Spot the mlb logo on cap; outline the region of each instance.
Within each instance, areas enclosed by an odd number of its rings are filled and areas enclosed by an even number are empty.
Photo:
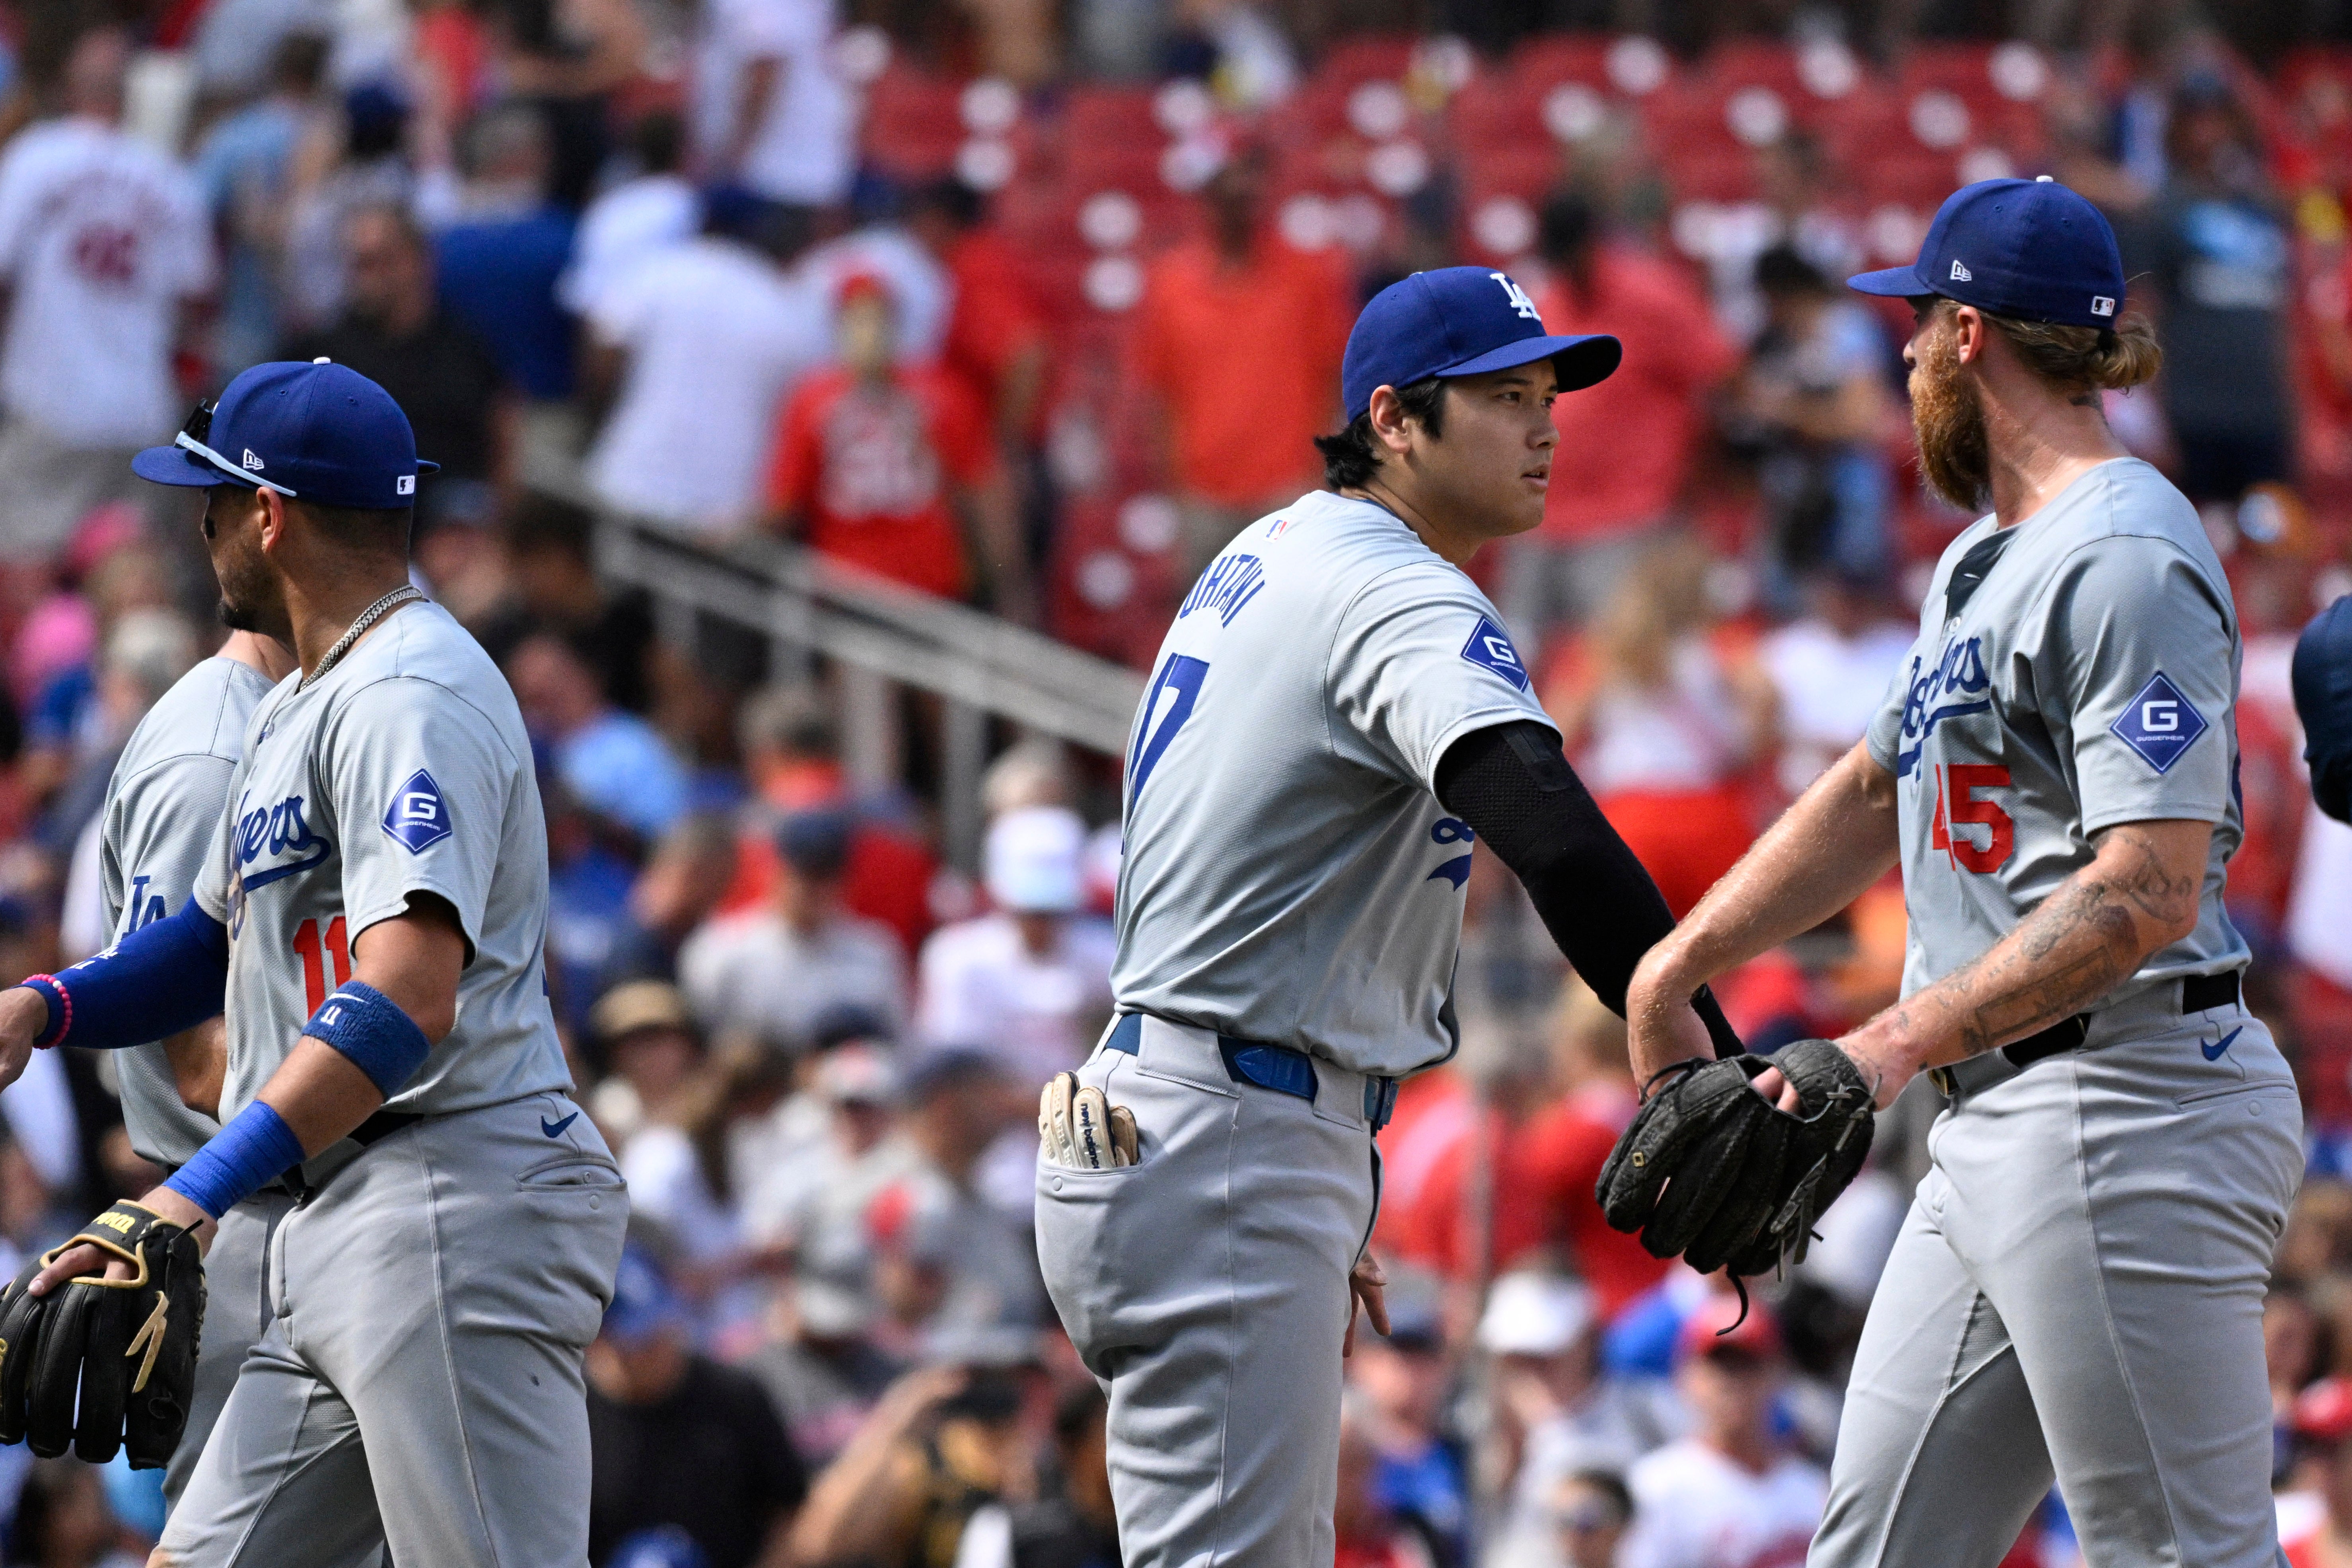
[[[272,490],[320,506],[387,510],[414,504],[417,475],[437,471],[438,465],[417,458],[412,426],[395,401],[378,384],[345,367],[322,360],[311,363],[273,362],[251,367],[231,382],[215,405],[200,405],[171,446],[148,448],[133,458],[133,471],[154,483],[204,488],[225,483]]]

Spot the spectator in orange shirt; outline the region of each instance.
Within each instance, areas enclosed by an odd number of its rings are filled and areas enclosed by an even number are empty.
[[[1541,215],[1541,250],[1550,275],[1535,295],[1547,331],[1615,333],[1625,345],[1621,370],[1578,405],[1577,427],[1566,430],[1555,453],[1543,526],[1538,532],[1511,542],[1501,605],[1515,630],[1532,640],[1561,624],[1588,620],[1660,530],[1673,526],[1698,441],[1707,426],[1707,399],[1738,366],[1737,350],[1718,332],[1704,293],[1673,264],[1607,236],[1601,213],[1580,193],[1562,193],[1550,199]]]
[[[1028,578],[1005,479],[982,419],[957,382],[934,363],[897,364],[896,310],[885,285],[871,274],[856,274],[842,284],[835,321],[840,363],[808,374],[786,403],[773,461],[769,494],[779,531],[799,534],[821,554],[941,597],[963,598],[971,576],[967,531],[999,612],[1024,619],[1029,609]]]
[[[1139,380],[1157,397],[1170,477],[1185,516],[1186,582],[1242,527],[1319,484],[1311,439],[1340,424],[1333,395],[1352,316],[1348,279],[1334,259],[1295,250],[1268,231],[1265,222],[1265,153],[1251,146],[1236,153],[1204,188],[1209,233],[1165,254],[1150,268],[1138,326]]]

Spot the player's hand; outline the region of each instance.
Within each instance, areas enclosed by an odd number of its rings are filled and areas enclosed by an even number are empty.
[[[1342,1348],[1343,1359],[1351,1356],[1356,1336],[1357,1309],[1360,1302],[1374,1330],[1384,1337],[1391,1331],[1385,1305],[1385,1276],[1368,1247],[1349,1274],[1349,1322]]]
[[[44,1295],[58,1285],[73,1279],[95,1276],[111,1279],[127,1279],[135,1277],[132,1266],[120,1258],[90,1244],[81,1244],[63,1252],[26,1287],[31,1295]],[[200,1248],[208,1248],[217,1225],[196,1205],[173,1189],[159,1186],[135,1201],[167,1222],[184,1227],[195,1237]]]
[[[1832,1042],[1853,1062],[1866,1081],[1874,1085],[1874,1109],[1883,1110],[1888,1108],[1916,1071],[1905,1056],[1898,1061],[1881,1059],[1895,1055],[1857,1032]],[[1750,1085],[1756,1092],[1775,1102],[1780,1110],[1795,1115],[1800,1110],[1800,1094],[1776,1068],[1759,1075]]]
[[[1645,963],[1628,989],[1627,1009],[1629,1058],[1636,1086],[1647,1086],[1660,1070],[1679,1061],[1714,1059],[1715,1052],[1706,1026],[1688,1002],[1696,986],[1682,984],[1672,976],[1650,972]]]
[[[35,1048],[33,1041],[47,1025],[47,1003],[37,992],[18,985],[0,992],[0,1090],[13,1084],[23,1073]]]

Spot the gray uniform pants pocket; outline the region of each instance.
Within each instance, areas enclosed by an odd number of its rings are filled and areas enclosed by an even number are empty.
[[[1318,1116],[1308,1101],[1223,1081],[1214,1052],[1159,1070],[1154,1037],[1139,1058],[1100,1050],[1079,1074],[1136,1113],[1143,1152],[1137,1167],[1082,1173],[1040,1163],[1037,1183],[1037,1246],[1046,1286],[1078,1352],[1109,1394],[1109,1466],[1127,1568],[1191,1568],[1208,1563],[1286,1568],[1331,1559],[1343,1338],[1350,1309],[1347,1280],[1372,1210],[1368,1129]]]

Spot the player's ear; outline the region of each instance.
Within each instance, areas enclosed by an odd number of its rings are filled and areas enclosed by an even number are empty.
[[[1393,386],[1384,384],[1374,390],[1368,409],[1373,441],[1388,452],[1402,457],[1409,452],[1411,444],[1406,426],[1409,416]]]
[[[259,542],[265,552],[274,548],[283,540],[288,521],[284,498],[281,493],[265,486],[257,489],[256,495],[259,509]]]
[[[1980,312],[1973,306],[1958,305],[1952,313],[1957,359],[1963,364],[1977,363],[1986,352],[1989,325]]]

